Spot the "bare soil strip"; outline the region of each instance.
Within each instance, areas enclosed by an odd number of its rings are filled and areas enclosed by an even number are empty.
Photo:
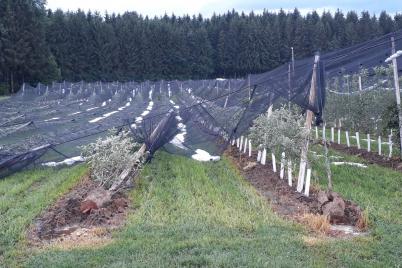
[[[62,247],[68,247],[73,244],[77,245],[80,244],[87,245],[88,241],[104,243],[104,239],[110,239],[110,232],[123,224],[129,209],[129,200],[124,193],[118,193],[112,197],[112,201],[102,208],[83,213],[80,210],[81,203],[90,191],[98,187],[97,183],[86,177],[69,192],[62,197],[52,206],[36,219],[33,225],[29,230],[28,235],[29,240],[32,245],[43,246],[55,244]]]
[[[330,143],[330,147],[340,152],[345,153],[351,155],[360,157],[364,159],[370,164],[375,164],[402,172],[402,161],[396,157],[389,158],[383,155],[378,155],[378,153],[376,152],[369,152],[366,150],[351,146],[352,147],[347,147],[346,145],[334,143]]]
[[[307,215],[315,215],[319,216],[323,214],[322,208],[324,204],[319,201],[320,190],[314,188],[310,189],[310,196],[307,197],[296,191],[295,186],[291,187],[287,184],[287,179],[280,179],[279,173],[274,173],[270,162],[265,165],[258,164],[254,165],[256,157],[255,151],[250,159],[246,154],[239,154],[238,150],[231,146],[226,150],[225,154],[234,164],[245,178],[257,189],[259,193],[269,201],[275,212],[285,218],[304,224],[310,224],[305,221]],[[344,200],[345,205],[344,216],[330,218],[330,223],[339,225],[352,226],[357,226],[362,216],[359,206],[348,200]],[[330,228],[324,232],[329,236],[334,237],[346,237],[349,235],[344,232]]]

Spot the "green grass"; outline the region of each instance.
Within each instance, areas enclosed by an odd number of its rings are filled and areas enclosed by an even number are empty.
[[[329,243],[320,248],[321,254],[332,256],[332,261],[335,266],[357,267],[399,267],[401,263],[402,249],[402,173],[378,166],[368,164],[368,168],[363,168],[348,166],[337,166],[331,165],[331,170],[333,174],[333,179],[334,191],[341,193],[345,198],[356,201],[368,214],[371,225],[370,236],[364,238],[353,240],[340,241],[336,243]],[[319,180],[314,182],[320,185],[324,190],[327,185],[325,168],[322,157],[312,163]],[[330,155],[334,155],[344,157],[335,161],[338,161],[365,163],[365,161],[357,157],[351,156],[330,150]],[[323,154],[321,146],[317,146],[313,149],[319,153]]]
[[[11,97],[9,96],[0,96],[0,101],[5,100]]]
[[[152,163],[146,166],[141,175],[136,189],[130,193],[136,210],[130,215],[125,226],[114,233],[112,243],[102,247],[78,248],[70,250],[52,249],[35,250],[26,248],[23,242],[18,243],[17,250],[11,250],[12,254],[6,254],[6,262],[11,267],[17,266],[32,267],[327,267],[394,267],[399,265],[402,254],[402,217],[401,204],[402,175],[394,171],[375,166],[365,169],[343,166],[333,167],[335,190],[341,192],[345,197],[355,200],[368,211],[371,222],[371,234],[367,237],[345,240],[324,239],[313,245],[307,245],[302,238],[310,235],[301,226],[284,221],[274,214],[265,200],[240,176],[226,159],[216,163],[199,163],[187,158],[159,152]],[[41,196],[42,186],[60,192],[67,188],[55,185],[46,186],[51,180],[47,180],[35,186],[35,191],[30,191],[28,186],[16,186],[19,190],[11,190],[14,186],[9,179],[0,189],[9,195],[8,199],[19,198],[19,195],[29,195],[36,200],[35,205],[42,208],[51,202],[33,196]],[[314,169],[317,178],[325,178],[322,159],[314,161]],[[23,227],[14,232],[14,244],[23,239]],[[41,209],[29,212],[29,217],[22,216],[26,227],[29,222]],[[9,209],[21,210],[28,205],[14,202]],[[362,161],[356,158],[343,155],[346,160]],[[317,184],[325,186],[326,180],[317,180]],[[6,229],[12,229],[9,224],[0,226]],[[11,218],[6,210],[6,217]]]
[[[217,267],[306,266],[323,265],[323,259],[308,258],[314,251],[304,245],[301,237],[305,233],[301,227],[284,221],[277,217],[250,185],[243,180],[226,160],[215,163],[202,164],[183,157],[169,155],[165,153],[158,153],[153,161],[142,173],[139,184],[131,194],[136,210],[129,218],[125,228],[114,234],[114,243],[102,248],[65,250],[47,250],[27,253],[23,265],[29,267],[165,267],[202,266]]]
[[[35,217],[46,207],[54,202],[59,196],[67,191],[81,178],[86,171],[85,166],[80,165],[72,168],[56,169],[49,168],[24,171],[0,180],[0,267],[4,258],[9,259],[13,257],[13,253],[15,253],[12,249],[19,243],[24,243],[25,231]]]

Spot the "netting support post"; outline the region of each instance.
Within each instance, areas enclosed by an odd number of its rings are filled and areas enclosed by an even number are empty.
[[[300,160],[299,174],[298,176],[297,191],[301,193],[303,189],[305,175],[307,164],[308,159],[307,159],[309,143],[310,135],[308,135],[306,139],[305,143],[302,149]],[[313,71],[312,75],[311,84],[309,95],[309,105],[314,107],[316,97],[317,85],[317,69],[320,57],[318,53],[316,53],[314,61]],[[311,129],[312,125],[313,115],[313,111],[307,110],[305,126],[309,133],[310,134]]]
[[[249,91],[248,89],[249,93],[249,100],[251,100],[251,78],[249,73],[248,78],[248,87]]]
[[[402,160],[402,118],[401,99],[400,94],[399,79],[398,72],[397,59],[395,56],[392,61],[393,67],[394,80],[396,97],[397,107],[399,120],[400,148],[400,157]],[[394,37],[391,37],[392,47],[392,54],[396,54],[395,41]]]
[[[291,64],[288,64],[288,108],[290,112],[291,106],[291,100],[290,102],[291,94]],[[292,50],[293,52],[293,49]]]

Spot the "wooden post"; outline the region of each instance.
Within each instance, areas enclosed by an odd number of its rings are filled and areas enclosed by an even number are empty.
[[[228,107],[227,106],[228,101],[230,94],[231,91],[230,86],[230,79],[228,82],[228,88],[229,92],[228,96],[227,96],[225,101],[224,108]]]
[[[360,75],[359,76],[359,81],[358,79],[359,85],[359,91],[360,91],[364,90],[362,88],[362,79]]]
[[[370,152],[371,150],[371,139],[370,134],[367,134],[367,151]]]
[[[251,83],[250,78],[251,80],[250,75],[249,73],[248,78],[248,88],[249,96],[249,100],[251,100]]]
[[[398,72],[397,59],[395,56],[392,61],[393,65],[394,82],[396,98],[398,113],[399,120],[400,140],[400,157],[402,160],[402,116],[401,101],[400,92],[399,81]],[[395,41],[394,37],[391,37],[392,47],[392,54],[395,54],[396,50],[395,45]]]
[[[302,149],[301,156],[299,174],[298,178],[297,191],[300,192],[302,191],[304,185],[304,181],[305,173],[307,162],[307,158],[309,143],[309,138],[309,134]],[[317,53],[315,57],[312,76],[310,89],[309,96],[309,103],[312,107],[315,103],[316,96],[317,78],[317,68],[319,61],[320,57],[318,53]],[[313,117],[313,112],[309,110],[307,110],[306,120],[305,125],[306,129],[311,130],[312,121]]]
[[[236,147],[239,148],[240,144],[239,146],[240,141],[238,137],[236,140]]]
[[[248,147],[249,151],[248,149],[249,157],[253,156],[252,155],[252,144],[250,139],[249,142]]]
[[[239,151],[241,152],[243,147],[242,148],[243,144],[243,136],[241,136],[240,139]]]
[[[269,118],[272,114],[273,108],[273,104],[271,104],[268,109],[267,114]]]
[[[292,54],[291,52],[292,56],[292,70],[294,76],[295,68],[295,60],[294,53],[294,49],[295,48],[291,47],[291,50]]]
[[[341,144],[341,131],[339,127],[338,130],[338,135],[337,140],[338,144]]]
[[[381,151],[382,147],[381,136],[378,136],[378,154],[380,155],[383,153]]]
[[[346,137],[347,143],[347,147],[350,147],[350,144],[349,133],[350,132],[346,131]]]
[[[291,66],[292,65],[288,64],[288,107],[290,111],[290,99],[291,83]]]
[[[272,167],[275,174],[277,172],[276,165],[276,158],[274,154],[273,153],[271,154],[272,160]]]
[[[318,128],[319,127],[315,126],[315,136],[317,141],[319,137],[318,132]]]
[[[334,127],[331,127],[331,142],[334,143],[334,135],[335,137],[334,131]]]

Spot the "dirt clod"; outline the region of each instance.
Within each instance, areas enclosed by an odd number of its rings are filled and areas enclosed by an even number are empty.
[[[81,203],[80,208],[81,213],[89,213],[93,210],[98,209],[98,208],[95,202],[91,200],[85,200]]]
[[[323,215],[326,215],[330,217],[330,222],[335,222],[341,220],[345,215],[345,203],[343,199],[337,196],[335,196],[332,201],[323,204],[322,209]]]
[[[257,166],[257,163],[255,162],[248,162],[247,165],[242,169],[246,171],[252,169]]]
[[[321,206],[325,204],[325,203],[329,201],[329,200],[328,196],[326,192],[321,190],[322,191],[318,191],[317,199],[318,201],[321,205]]]

